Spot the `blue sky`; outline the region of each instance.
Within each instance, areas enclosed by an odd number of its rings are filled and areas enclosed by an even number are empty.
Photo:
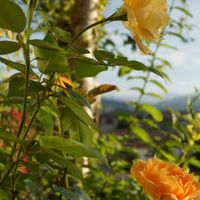
[[[195,39],[195,41],[190,43],[183,43],[178,40],[171,37],[165,36],[165,43],[172,44],[178,48],[178,51],[162,49],[161,48],[160,55],[171,62],[173,69],[166,70],[171,79],[172,83],[167,83],[163,82],[166,86],[168,90],[168,94],[164,95],[164,99],[168,99],[173,98],[178,96],[182,96],[191,95],[194,91],[194,87],[198,87],[200,90],[200,25],[200,0],[189,0],[188,7],[193,16],[194,17],[188,20],[194,25],[194,29],[187,33],[187,35]],[[117,85],[120,89],[120,92],[113,92],[103,96],[111,98],[126,99],[129,100],[136,97],[137,93],[129,90],[129,88],[140,84],[139,82],[127,81],[123,79],[117,77],[117,70],[110,69],[108,72],[101,73],[98,77],[98,81],[101,83],[108,83]],[[123,52],[123,53],[132,60],[146,61],[147,57],[137,52],[133,54],[128,48],[123,48],[119,47]],[[121,4],[122,0],[109,0],[109,3],[105,13],[105,17],[109,15],[117,9]],[[120,22],[116,22],[105,25],[107,31],[111,32],[116,29],[122,32],[128,32]],[[162,95],[162,92],[155,87],[149,85],[149,91],[156,92]],[[112,38],[120,47],[120,40],[119,36],[113,36]],[[177,17],[179,13],[177,11],[174,16]],[[147,101],[151,101],[153,99],[146,99]]]

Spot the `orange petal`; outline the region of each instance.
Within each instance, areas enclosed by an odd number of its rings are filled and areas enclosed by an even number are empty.
[[[143,54],[151,54],[152,53],[150,49],[143,44],[141,39],[136,35],[134,35],[134,38],[138,47]]]
[[[145,178],[144,179],[144,191],[148,194],[155,199],[158,199],[159,200],[161,195],[159,188],[155,183]]]
[[[160,199],[161,200],[178,200],[176,196],[173,194],[163,194]]]
[[[145,165],[143,161],[134,161],[130,171],[132,176],[136,178],[141,184],[144,184],[144,178],[141,173],[142,169],[143,171],[144,165]]]

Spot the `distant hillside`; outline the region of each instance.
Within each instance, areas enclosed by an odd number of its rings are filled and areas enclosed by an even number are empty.
[[[102,114],[116,112],[131,112],[132,108],[129,104],[128,106],[128,102],[116,100],[105,98],[103,98],[102,101],[102,110],[101,112]],[[187,109],[187,107],[188,97],[184,96],[180,97],[174,98],[173,99],[165,101],[161,101],[161,102],[155,104],[155,106],[161,110],[166,110],[167,106],[171,107],[176,110],[179,111],[183,111]],[[194,105],[194,109],[198,111],[200,111],[200,101],[197,101]]]
[[[104,98],[102,100],[102,108],[101,113],[103,114],[117,112],[131,112],[132,108],[130,105],[127,105],[129,104],[123,101],[116,100]]]
[[[166,106],[168,106],[174,109],[175,110],[179,111],[183,111],[187,109],[188,99],[188,97],[187,96],[183,96],[181,97],[173,98],[173,99],[166,101],[160,102],[154,105],[161,110],[166,110]],[[197,101],[193,106],[193,107],[196,111],[200,111],[200,101]]]

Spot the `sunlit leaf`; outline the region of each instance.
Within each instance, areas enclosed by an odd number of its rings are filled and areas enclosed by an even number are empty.
[[[163,92],[168,93],[167,89],[159,82],[155,80],[150,80],[151,84],[152,83],[161,89]]]
[[[90,77],[94,77],[95,76],[99,73],[103,71],[107,70],[108,67],[104,65],[102,65],[96,61],[92,59],[84,57],[85,58],[81,57],[83,58],[74,60],[74,64],[78,78]]]
[[[162,96],[157,94],[158,93],[149,92],[145,92],[144,94],[155,98],[162,99],[163,97]]]
[[[147,132],[142,128],[138,126],[133,125],[132,127],[131,125],[131,130],[136,136],[137,134],[137,138],[138,137],[143,141],[147,143],[152,143],[152,141]]]
[[[72,40],[70,32],[68,32],[56,26],[56,27],[53,28],[53,31],[57,39],[63,42],[67,43],[71,41]]]
[[[55,72],[62,73],[69,71],[69,64],[67,59],[65,55],[64,55],[60,52],[59,51],[51,50],[43,48],[34,47],[34,52],[37,59],[38,68],[42,73],[47,74]]]
[[[118,90],[117,91],[119,90],[117,86],[114,85],[104,84],[102,85],[101,85],[93,89],[88,92],[88,96],[94,97],[95,96],[106,93],[110,92],[114,90]]]
[[[162,155],[166,158],[167,158],[168,161],[175,162],[176,160],[176,159],[173,155],[162,150],[159,150]]]
[[[88,114],[84,111],[82,107],[73,100],[69,98],[65,97],[62,97],[61,100],[78,118],[84,123],[89,126],[94,127],[92,128],[96,128],[96,124],[95,123]]]
[[[42,148],[47,149],[53,149],[65,152],[66,153],[79,157],[84,157],[82,156],[91,157],[96,157],[102,161],[102,162],[107,163],[107,160],[97,151],[93,148],[87,146],[79,142],[61,137],[57,136],[41,136],[40,139],[40,144]]]
[[[140,107],[140,109],[150,114],[156,121],[161,122],[163,120],[163,116],[160,110],[158,109],[154,106],[150,104],[142,104]]]
[[[190,10],[186,10],[186,9],[182,7],[176,6],[175,8],[180,11],[187,15],[187,16],[192,17],[193,17],[192,13],[190,12],[188,11]]]

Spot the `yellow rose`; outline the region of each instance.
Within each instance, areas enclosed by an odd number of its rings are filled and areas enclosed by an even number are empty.
[[[193,176],[184,171],[183,169],[174,164],[161,160],[157,158],[153,158],[146,161],[135,161],[131,168],[131,174],[142,184],[144,188],[144,192],[148,194],[155,200],[200,200],[200,183],[194,181]]]
[[[137,45],[143,54],[148,54],[152,52],[142,43],[143,39],[150,42],[156,42],[159,40],[162,30],[169,22],[169,17],[167,13],[167,4],[166,0],[124,0],[127,12],[127,17],[128,21],[125,22],[125,26],[131,31],[133,35]]]

